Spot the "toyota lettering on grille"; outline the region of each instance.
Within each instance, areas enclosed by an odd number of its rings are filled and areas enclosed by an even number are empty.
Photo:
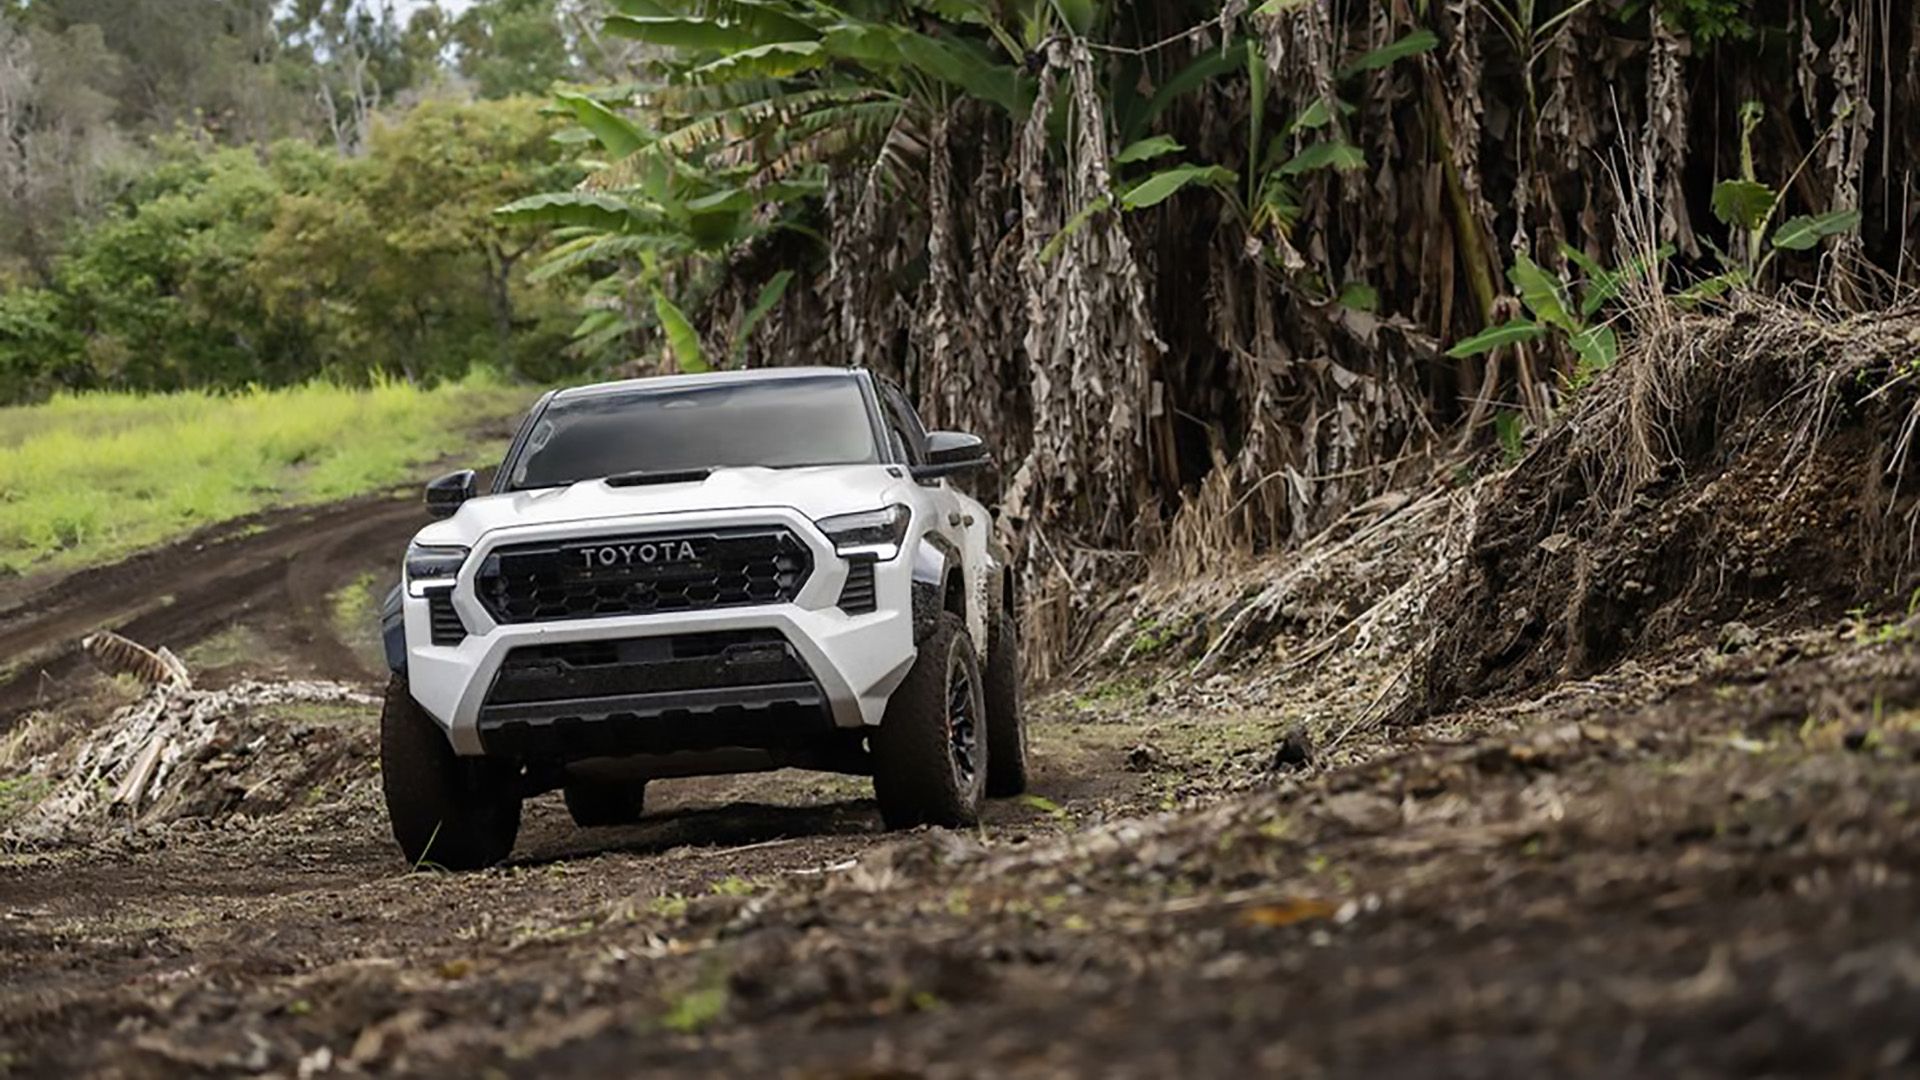
[[[502,545],[485,558],[474,582],[482,604],[502,624],[792,602],[812,570],[808,547],[786,528],[743,527],[717,530],[575,538],[556,542]]]
[[[696,562],[700,556],[695,544],[688,540],[664,540],[658,541],[615,543],[576,549],[573,554],[581,560],[579,568],[588,570],[624,566],[648,566]]]

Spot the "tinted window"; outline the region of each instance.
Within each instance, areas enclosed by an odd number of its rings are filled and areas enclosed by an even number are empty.
[[[906,401],[904,395],[892,385],[886,385],[883,392],[889,429],[906,460],[912,463],[919,463],[924,460],[925,446],[925,431],[918,418]]]
[[[662,389],[637,389],[553,400],[532,431],[509,481],[512,489],[558,486],[628,472],[670,471],[725,466],[789,467],[876,461],[871,423],[862,390],[852,377],[825,376],[740,383],[719,382]]]

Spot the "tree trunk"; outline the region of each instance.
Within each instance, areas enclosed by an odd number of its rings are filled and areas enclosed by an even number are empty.
[[[486,248],[487,258],[485,287],[496,340],[496,361],[502,372],[511,368],[511,345],[514,317],[511,289],[511,274],[514,266],[529,249],[530,244],[508,253],[496,242],[489,241]]]

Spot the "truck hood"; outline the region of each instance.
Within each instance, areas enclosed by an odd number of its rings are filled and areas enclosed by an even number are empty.
[[[568,486],[477,497],[464,503],[453,517],[425,526],[414,538],[419,544],[472,546],[497,529],[634,518],[640,526],[648,516],[705,511],[787,507],[812,519],[882,507],[905,499],[904,491],[915,483],[900,466],[873,464],[774,469],[759,467],[718,468],[704,480],[615,487],[602,480],[583,481]]]

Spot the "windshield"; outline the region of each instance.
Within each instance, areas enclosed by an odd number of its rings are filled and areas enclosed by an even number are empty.
[[[788,467],[874,462],[877,458],[866,401],[856,380],[847,376],[825,375],[750,382],[716,382],[655,389],[643,388],[555,399],[537,421],[510,473],[509,490],[558,486],[630,472],[660,472],[728,466]]]

